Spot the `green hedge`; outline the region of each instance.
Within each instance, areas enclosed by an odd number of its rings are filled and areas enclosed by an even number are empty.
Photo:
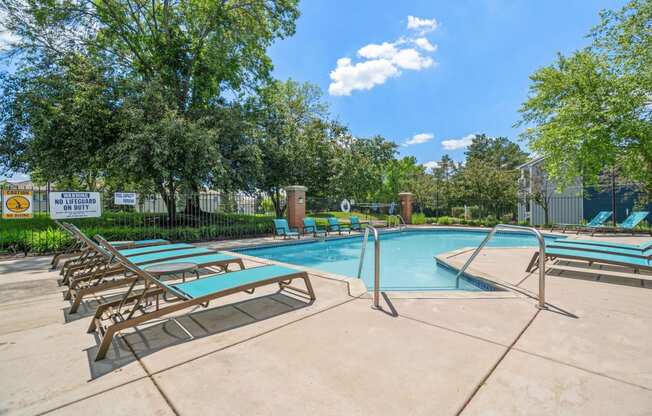
[[[156,238],[162,238],[174,241],[201,241],[214,239],[244,237],[271,234],[273,230],[272,222],[273,216],[237,214],[214,214],[209,218],[203,220],[209,224],[201,225],[177,225],[169,227],[155,225],[164,223],[166,216],[134,213],[107,213],[99,218],[72,220],[85,234],[92,236],[99,234],[109,240],[132,240]],[[61,250],[72,243],[70,237],[59,229],[49,217],[40,213],[32,219],[20,220],[0,220],[0,253],[48,253]]]

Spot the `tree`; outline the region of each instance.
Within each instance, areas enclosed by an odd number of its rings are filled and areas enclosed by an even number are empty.
[[[521,107],[522,118],[518,125],[531,125],[522,135],[529,143],[530,148],[546,158],[547,174],[562,188],[573,183],[581,175],[586,184],[596,185],[603,169],[619,168],[624,176],[640,185],[648,194],[652,195],[652,74],[652,33],[649,29],[652,22],[652,3],[648,0],[633,0],[619,11],[602,12],[600,24],[590,33],[594,41],[590,47],[567,56],[559,55],[554,64],[536,71],[531,77],[530,97]]]
[[[467,161],[476,160],[492,165],[495,169],[513,170],[527,161],[527,153],[521,150],[518,144],[510,141],[505,137],[490,137],[484,134],[479,134],[474,137],[471,144],[467,149],[465,153]]]
[[[0,81],[3,93],[0,103],[0,162],[5,168],[15,172],[34,172],[41,180],[74,183],[90,190],[97,190],[108,173],[111,158],[108,149],[121,139],[123,133],[121,128],[122,116],[116,105],[119,86],[105,76],[103,68],[83,56],[73,55],[55,63],[45,60],[38,61],[11,76],[5,75]]]
[[[258,126],[257,130],[258,144],[261,150],[261,168],[258,184],[259,188],[269,194],[274,205],[277,216],[282,216],[284,207],[280,204],[283,186],[300,184],[309,187],[314,194],[319,194],[327,184],[332,172],[335,142],[332,136],[331,126],[326,119],[326,107],[321,98],[321,92],[318,87],[308,83],[302,84],[289,80],[285,82],[275,81],[262,91],[256,102]]]
[[[336,157],[334,161],[334,172],[330,182],[330,187],[337,198],[347,198],[362,202],[375,202],[386,197],[393,201],[397,195],[383,196],[383,186],[387,168],[395,158],[397,145],[380,136],[365,138],[353,137],[345,128],[341,128],[337,136]]]
[[[236,154],[241,161],[249,161],[246,152],[252,148],[248,137],[234,136],[235,128],[222,128],[240,111],[227,111],[234,101],[268,83],[272,65],[266,51],[274,39],[293,34],[298,13],[297,0],[235,0],[225,1],[191,0],[181,2],[122,0],[72,0],[63,2],[7,0],[0,4],[1,24],[20,37],[14,52],[27,63],[42,60],[56,63],[72,55],[103,63],[106,76],[118,79],[128,88],[114,102],[128,117],[123,130],[129,134],[115,136],[128,141],[118,143],[111,154],[119,156],[125,174],[135,177],[167,194],[166,201],[171,203],[176,192],[182,188],[196,193],[201,187],[226,178],[225,169],[239,164],[231,159]],[[61,163],[75,163],[71,156],[84,158],[84,138],[69,143],[77,152],[64,152]],[[145,169],[137,163],[138,158],[154,169]],[[5,152],[5,157],[13,164],[16,156]],[[29,154],[32,142],[21,144]],[[159,160],[151,160],[149,148]],[[197,201],[190,200],[188,206],[196,205]],[[173,207],[168,206],[169,214],[174,213]],[[222,153],[226,149],[233,150],[228,154]],[[230,133],[219,136],[225,130]]]

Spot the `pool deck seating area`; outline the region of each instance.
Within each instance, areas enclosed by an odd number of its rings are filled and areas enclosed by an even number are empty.
[[[308,304],[273,286],[258,288],[254,296],[242,293],[212,302],[209,310],[197,307],[122,333],[113,343],[105,360],[94,361],[98,346],[97,336],[85,332],[96,304],[113,299],[111,291],[84,303],[77,314],[69,314],[70,303],[63,299],[57,271],[48,271],[51,257],[17,258],[0,262],[0,414],[32,415],[37,414],[65,415],[69,414],[246,415],[457,415],[649,415],[652,406],[652,272],[634,276],[623,268],[570,261],[550,262],[546,280],[548,310],[535,308],[539,274],[524,271],[536,248],[487,248],[470,264],[469,273],[513,289],[505,292],[432,292],[389,294],[382,311],[374,310],[364,285],[359,281],[309,269],[308,273],[318,299]],[[298,243],[269,238],[205,243],[208,248],[226,250],[260,244]],[[464,249],[440,255],[438,260],[458,269],[473,251]],[[596,240],[639,244],[651,237],[599,236]],[[246,268],[275,263],[233,252],[244,259]]]

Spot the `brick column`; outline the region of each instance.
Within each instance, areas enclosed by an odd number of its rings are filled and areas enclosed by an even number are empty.
[[[303,229],[303,220],[305,216],[305,196],[307,188],[304,186],[295,185],[286,187],[285,189],[287,197],[287,206],[288,222],[290,227],[293,228]]]
[[[409,192],[400,192],[399,195],[401,206],[400,213],[403,218],[407,224],[411,224],[412,206],[413,198],[413,194]]]

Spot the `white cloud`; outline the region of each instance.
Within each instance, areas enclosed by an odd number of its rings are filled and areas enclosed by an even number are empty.
[[[364,46],[356,52],[360,62],[354,62],[350,57],[343,57],[337,60],[336,67],[330,73],[331,82],[329,86],[329,94],[336,96],[349,95],[356,90],[368,90],[378,85],[384,84],[389,78],[398,77],[402,74],[401,70],[419,71],[434,66],[437,62],[427,54],[434,53],[437,49],[437,45],[433,45],[424,37],[415,38],[402,36],[393,42],[372,43]],[[437,26],[436,19],[420,19],[409,15],[408,22],[408,27],[422,32],[434,30]]]
[[[381,44],[370,44],[365,46],[358,50],[358,56],[369,59],[375,59],[379,58],[390,59],[396,55],[398,51],[393,43],[385,42]]]
[[[417,31],[422,34],[428,33],[434,31],[438,27],[438,23],[435,18],[429,19],[424,19],[417,17],[412,16],[408,16],[408,22],[407,27],[408,29]]]
[[[427,68],[433,65],[434,61],[432,58],[423,56],[415,49],[408,48],[410,49],[404,49],[397,53],[392,59],[392,63],[399,67],[403,69],[415,70],[419,70]]]
[[[442,145],[444,149],[449,150],[455,150],[464,148],[468,147],[471,143],[476,134],[470,134],[458,139],[451,139],[442,141]]]
[[[420,133],[415,135],[410,139],[405,142],[405,146],[406,146],[425,143],[431,141],[434,137],[435,136],[431,133]]]
[[[389,61],[385,59],[370,60],[352,65],[350,58],[342,58],[337,60],[337,67],[329,74],[332,81],[329,87],[329,94],[337,96],[350,95],[353,90],[368,90],[377,85],[383,84],[388,78],[399,75],[400,71]]]
[[[431,171],[434,169],[439,167],[439,163],[436,161],[429,161],[421,164],[426,168],[426,171]]]
[[[429,40],[423,37],[419,38],[418,37],[415,41],[416,45],[422,49],[429,52],[433,52],[437,50],[437,46],[432,44]]]

